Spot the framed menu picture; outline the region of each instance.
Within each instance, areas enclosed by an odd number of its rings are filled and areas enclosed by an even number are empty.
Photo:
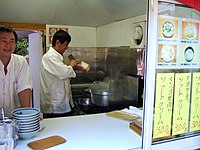
[[[200,55],[200,33],[199,35],[200,27],[200,23],[198,20],[181,18],[165,16],[160,15],[158,21],[158,29],[157,50],[157,61],[156,63],[157,69],[161,69],[182,68],[182,69],[189,68],[200,68],[200,59],[199,61]]]
[[[67,32],[68,32],[68,26],[60,25],[46,25],[46,47],[50,47],[52,43],[52,39],[54,34],[59,30],[63,30]]]

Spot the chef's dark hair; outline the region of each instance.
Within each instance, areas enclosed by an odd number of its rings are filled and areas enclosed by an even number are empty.
[[[17,34],[14,29],[8,26],[3,25],[1,26],[0,27],[0,32],[2,32],[13,33],[15,37],[15,41],[17,44],[18,38]]]
[[[52,46],[55,46],[56,45],[56,41],[59,40],[62,45],[66,40],[68,43],[68,45],[71,41],[71,36],[68,34],[69,33],[63,30],[60,30],[56,32],[53,36],[52,42]]]

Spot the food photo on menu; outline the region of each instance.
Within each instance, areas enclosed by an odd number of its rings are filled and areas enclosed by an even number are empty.
[[[182,25],[182,39],[185,40],[198,40],[199,32],[199,23],[189,22],[184,22],[183,20]]]
[[[158,62],[161,63],[176,63],[176,57],[177,45],[165,44],[159,44],[158,47]]]
[[[177,20],[162,18],[160,18],[159,21],[159,37],[162,38],[169,38],[167,39],[172,38],[177,38],[178,36],[178,22]]]
[[[181,64],[189,64],[194,63],[192,64],[197,64],[197,59],[198,53],[197,48],[198,50],[198,45],[191,45],[187,44],[183,44],[181,45],[180,54],[180,60]]]
[[[175,30],[175,28],[172,22],[168,21],[166,21],[163,23],[162,30],[163,35],[165,38],[169,38],[173,37]]]

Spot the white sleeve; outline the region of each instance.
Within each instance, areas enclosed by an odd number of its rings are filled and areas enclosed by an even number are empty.
[[[17,83],[16,92],[18,93],[26,89],[32,89],[32,80],[31,78],[29,66],[25,58],[21,57],[23,58],[19,59],[19,61],[18,66],[19,64],[18,72],[16,77]]]
[[[71,66],[68,66],[61,61],[57,58],[53,56],[48,56],[50,57],[43,57],[42,62],[42,64],[45,70],[49,72],[51,74],[59,78],[60,79],[72,78],[76,77],[76,73],[75,72]]]

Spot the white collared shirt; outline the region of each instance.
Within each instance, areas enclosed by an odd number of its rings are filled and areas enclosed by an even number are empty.
[[[41,69],[40,84],[41,88],[40,97],[40,102],[41,112],[44,113],[65,113],[71,111],[70,105],[70,103],[73,108],[74,106],[74,102],[73,104],[71,89],[70,82],[70,78],[75,77],[76,77],[76,73],[75,72],[71,66],[67,66],[63,61],[63,56],[51,47],[50,48],[44,56],[43,54],[42,61]]]
[[[32,89],[32,82],[31,78],[28,64],[26,60],[23,56],[15,55],[17,54],[12,54],[11,57],[10,61],[7,67],[7,74],[5,75],[3,63],[0,60],[0,107],[4,107],[4,109],[6,116],[10,117],[11,115],[12,110],[16,109],[16,108],[20,107],[19,99],[18,94],[19,93],[24,90],[27,89]]]

